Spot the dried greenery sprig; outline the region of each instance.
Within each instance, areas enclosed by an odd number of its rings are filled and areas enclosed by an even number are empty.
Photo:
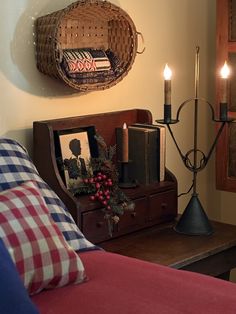
[[[108,222],[109,232],[112,236],[114,224],[118,223],[121,215],[123,215],[125,210],[133,211],[135,206],[133,202],[127,197],[119,187],[118,184],[119,177],[117,169],[113,161],[114,157],[116,153],[116,145],[108,147],[107,146],[104,140],[100,135],[96,134],[95,136],[98,145],[99,155],[97,158],[91,158],[89,166],[93,169],[93,173],[88,174],[82,177],[77,183],[76,187],[71,187],[71,191],[74,195],[83,194],[90,194],[90,200],[99,202],[102,204],[104,212],[104,217]]]

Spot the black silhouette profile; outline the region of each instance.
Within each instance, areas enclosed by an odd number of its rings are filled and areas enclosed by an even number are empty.
[[[72,139],[69,144],[69,147],[73,155],[72,157],[64,159],[64,165],[65,167],[68,171],[69,178],[73,179],[77,179],[79,177],[85,176],[87,175],[87,171],[85,162],[84,158],[80,157],[81,153],[81,145],[80,140],[76,139]]]

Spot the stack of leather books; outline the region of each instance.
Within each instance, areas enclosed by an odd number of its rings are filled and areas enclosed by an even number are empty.
[[[138,183],[147,185],[159,181],[163,181],[165,178],[166,147],[166,130],[165,126],[160,125],[140,124],[134,124],[129,126],[128,125],[129,159],[129,177],[134,180]],[[120,129],[117,129],[117,147],[118,159],[119,157],[119,151],[121,150],[122,142],[121,133]]]

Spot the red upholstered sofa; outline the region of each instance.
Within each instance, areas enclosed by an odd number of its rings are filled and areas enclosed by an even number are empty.
[[[79,285],[72,285],[49,291],[44,291],[33,297],[32,299],[42,314],[62,314],[66,313],[75,314],[106,314],[110,313],[141,314],[184,314],[182,313],[197,314],[231,314],[236,313],[236,285],[219,279],[185,271],[177,270],[143,261],[114,254],[101,251],[92,251],[94,252],[81,253],[80,256],[84,264],[89,280]]]
[[[6,231],[9,221],[4,219],[1,214],[5,211],[11,214],[11,206],[16,207],[19,221],[26,218],[25,214],[20,217],[21,211],[25,212],[26,205],[9,198],[13,192],[20,197],[25,193],[37,192],[29,197],[35,197],[43,204],[30,203],[29,210],[36,208],[45,210],[50,227],[57,230],[57,234],[66,249],[75,257],[79,256],[86,273],[86,280],[77,284],[71,283],[72,276],[66,285],[57,288],[45,286],[45,288],[29,296],[25,293],[19,295],[19,289],[27,291],[22,284],[17,283],[19,288],[14,290],[14,280],[17,269],[24,280],[22,273],[27,271],[25,262],[22,272],[22,262],[11,265],[16,268],[8,267],[9,261],[0,249],[0,314],[34,314],[38,312],[42,314],[108,314],[115,313],[136,314],[175,314],[180,313],[199,314],[203,313],[210,314],[236,314],[236,284],[199,274],[172,269],[167,267],[107,252],[100,250],[84,238],[62,202],[40,177],[24,148],[16,141],[0,138],[0,236],[5,244],[14,260],[14,251],[20,245],[21,235],[14,236],[19,232],[18,220],[13,220],[11,227],[10,238],[13,242],[9,244],[9,235]],[[38,259],[34,254],[30,254],[31,243],[27,243],[27,248],[21,246],[21,259],[32,258],[39,270],[45,258]],[[40,273],[40,277],[48,276],[55,266],[53,262],[45,272]],[[8,285],[8,276],[4,277],[5,269],[15,273]],[[47,237],[47,244],[50,244],[51,238],[45,233]],[[79,271],[79,279],[83,278],[83,272]],[[59,271],[65,268],[59,263]],[[38,212],[34,210],[34,215],[37,219]],[[31,226],[27,225],[28,230],[32,233]],[[31,264],[30,273],[34,271]],[[52,283],[57,286],[57,280]],[[70,272],[70,265],[66,270]],[[7,283],[3,284],[3,277]],[[37,245],[37,236],[34,240]],[[9,199],[5,200],[7,194]],[[41,238],[41,242],[45,239]]]

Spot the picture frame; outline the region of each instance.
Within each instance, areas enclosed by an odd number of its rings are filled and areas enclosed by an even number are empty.
[[[85,127],[81,127],[70,129],[54,131],[55,153],[59,171],[62,178],[68,190],[75,191],[81,182],[82,178],[89,176],[93,174],[93,170],[91,164],[91,158],[98,158],[98,147],[97,142],[95,136],[96,135],[95,126],[87,126]]]

